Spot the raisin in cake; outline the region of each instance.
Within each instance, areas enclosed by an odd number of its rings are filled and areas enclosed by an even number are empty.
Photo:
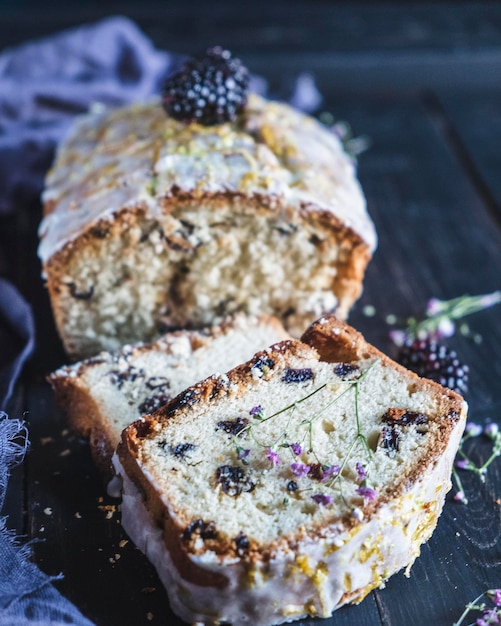
[[[77,120],[59,149],[44,192],[45,215],[41,225],[39,249],[57,327],[70,357],[81,358],[134,341],[151,341],[167,329],[198,328],[219,322],[225,315],[239,312],[277,315],[296,337],[324,311],[335,311],[343,319],[361,291],[364,272],[377,240],[353,164],[333,131],[291,107],[250,94],[243,112],[233,121],[209,126],[179,121],[165,113],[159,101],[111,110],[95,110]]]
[[[399,569],[410,566],[434,530],[450,484],[451,467],[466,420],[466,405],[460,396],[404,369],[365,342],[360,333],[330,316],[315,323],[305,334],[302,341],[285,341],[255,355],[250,361],[221,376],[214,376],[188,389],[146,420],[134,423],[124,431],[114,463],[124,480],[123,525],[130,536],[152,561],[168,591],[172,609],[186,621],[210,625],[225,623],[267,626],[312,616],[327,617],[342,604],[359,601]]]
[[[49,380],[54,389],[59,406],[67,413],[70,424],[75,431],[89,438],[93,457],[105,478],[111,478],[112,472],[110,461],[123,429],[144,414],[150,414],[187,387],[216,372],[223,372],[249,358],[258,350],[289,337],[277,319],[265,316],[253,317],[238,315],[215,327],[201,331],[181,331],[166,334],[152,344],[127,346],[114,353],[101,353],[95,357],[59,369],[50,375]]]

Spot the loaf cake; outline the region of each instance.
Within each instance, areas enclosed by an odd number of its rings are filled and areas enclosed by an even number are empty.
[[[429,380],[419,378],[369,345],[357,331],[329,315],[312,324],[300,341],[292,340],[278,343],[224,375],[215,375],[189,388],[152,415],[132,424],[123,432],[114,463],[123,480],[122,526],[155,566],[168,594],[173,611],[189,623],[267,626],[313,616],[326,617],[343,604],[360,601],[400,568],[410,567],[437,524],[450,483],[451,468],[466,420],[466,405],[461,396]]]
[[[58,404],[66,413],[72,429],[81,435],[89,438],[93,458],[107,481],[112,477],[111,457],[119,441],[122,430],[144,414],[150,414],[187,387],[216,372],[223,372],[251,357],[256,351],[289,337],[277,319],[266,316],[249,317],[239,314],[224,321],[221,325],[204,330],[168,333],[152,344],[139,344],[124,347],[113,353],[103,352],[92,358],[60,368],[49,376]]]
[[[82,358],[135,341],[151,341],[167,330],[205,327],[237,312],[271,314],[280,318],[289,332],[298,337],[323,311],[334,311],[343,319],[361,291],[364,272],[376,244],[376,236],[352,162],[332,130],[286,105],[249,94],[244,110],[235,120],[210,126],[175,119],[164,111],[159,100],[108,110],[97,108],[77,120],[59,150],[46,182],[39,251],[58,330],[70,358]]]

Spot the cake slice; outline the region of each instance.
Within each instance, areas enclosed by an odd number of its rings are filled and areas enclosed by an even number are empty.
[[[106,479],[112,476],[111,457],[119,441],[122,430],[142,415],[151,413],[187,387],[215,372],[222,372],[250,358],[256,351],[288,337],[278,320],[269,316],[249,317],[237,315],[218,326],[201,331],[182,331],[166,334],[154,343],[128,346],[114,353],[103,352],[97,356],[78,363],[60,368],[49,376],[49,381],[54,389],[59,406],[67,413],[71,427],[82,436],[89,438],[93,457]]]
[[[189,623],[267,626],[312,616],[326,617],[343,604],[359,601],[401,568],[410,567],[437,524],[450,483],[451,467],[466,420],[466,405],[460,396],[404,369],[370,345],[355,330],[330,316],[314,323],[300,341],[288,340],[256,354],[251,360],[222,375],[213,376],[184,391],[157,412],[125,429],[114,461],[124,483],[122,522],[128,534],[153,563],[167,590],[173,611]]]

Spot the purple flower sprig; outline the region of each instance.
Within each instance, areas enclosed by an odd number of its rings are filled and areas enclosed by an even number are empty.
[[[290,443],[290,448],[295,456],[300,456],[302,453],[302,446],[298,443],[292,443],[291,445]]]
[[[304,419],[300,417],[296,420],[297,427],[304,428],[303,436],[292,442],[287,434],[301,405],[327,387],[329,383],[324,383],[303,397],[270,414],[265,413],[261,403],[249,408],[249,415],[255,419],[248,421],[244,429],[262,451],[267,460],[271,463],[271,470],[283,464],[284,460],[280,455],[280,448],[289,448],[293,462],[289,465],[292,476],[301,478],[306,476],[330,487],[338,480],[341,499],[345,502],[342,491],[343,470],[361,445],[370,461],[373,453],[362,430],[359,409],[359,387],[379,360],[375,360],[358,378],[344,381],[341,391],[313,414]],[[348,393],[354,393],[356,432],[346,456],[339,465],[322,463],[314,449],[314,423],[323,414]],[[288,414],[286,424],[282,426],[274,441],[263,441],[256,435],[264,423],[283,414]],[[245,464],[252,450],[237,446],[236,452],[237,458]],[[332,504],[334,496],[323,494],[316,494],[315,501],[320,505]],[[373,490],[360,483],[356,486],[368,488],[363,496],[372,500]],[[287,484],[288,491],[296,491],[298,487],[296,481],[290,480]],[[311,454],[316,462],[308,462]]]
[[[356,494],[363,497],[365,502],[370,501],[374,501],[377,496],[377,491],[369,486],[368,487],[367,480],[368,476],[367,471],[364,465],[360,461],[356,463],[357,481],[359,483],[359,487],[356,490]]]
[[[292,463],[290,467],[291,470],[294,475],[295,476],[299,477],[306,476],[310,471],[311,467],[308,465],[300,463]]]
[[[271,462],[273,466],[278,466],[281,462],[281,460],[279,455],[277,451],[269,447],[266,451],[267,459]]]
[[[315,467],[315,478],[320,478],[320,482],[325,483],[331,479],[336,478],[339,474],[341,469],[339,465],[323,465],[321,468],[321,477],[318,476],[318,466]],[[312,469],[311,465],[295,462],[290,465],[291,472],[294,476],[301,477],[308,475]]]
[[[322,475],[321,482],[324,483],[339,476],[341,472],[341,467],[337,464],[329,466],[322,466]]]
[[[459,620],[454,623],[453,626],[461,626],[468,615],[472,612],[479,612],[483,614],[474,621],[475,626],[488,626],[494,624],[501,624],[501,589],[497,588],[493,588],[482,593],[474,600],[467,604]],[[479,602],[484,596],[492,603],[489,607],[486,602]]]
[[[319,505],[320,505],[324,506],[332,504],[333,500],[334,499],[330,496],[325,494],[315,494],[310,497]]]
[[[250,454],[251,450],[249,449],[244,449],[243,447],[237,446],[237,458],[247,465],[249,463],[247,459]]]
[[[356,462],[356,467],[358,482],[360,482],[367,478],[367,473],[365,467],[361,462]]]
[[[373,501],[377,498],[377,493],[375,489],[367,486],[360,486],[356,491],[356,493],[364,498],[364,501]]]
[[[467,504],[468,500],[458,471],[469,471],[478,476],[481,482],[485,482],[489,466],[501,455],[501,432],[498,423],[489,423],[485,427],[470,421],[466,426],[458,451],[458,457],[455,462],[453,469],[453,476],[458,488],[457,492],[453,496],[455,501],[463,504]],[[485,462],[479,465],[473,461],[464,449],[464,445],[470,440],[477,438],[481,436],[488,439],[492,447],[490,455]]]
[[[260,404],[251,408],[249,412],[250,415],[259,420],[263,420],[264,418],[264,412],[262,407]]]
[[[408,340],[421,339],[442,339],[450,337],[456,333],[456,322],[465,317],[495,305],[501,302],[501,290],[490,293],[474,296],[466,295],[447,300],[442,300],[432,297],[428,302],[425,310],[424,319],[419,319],[412,317],[406,319],[406,329],[393,329],[390,333],[391,340],[399,347]],[[394,316],[389,316],[394,320]]]

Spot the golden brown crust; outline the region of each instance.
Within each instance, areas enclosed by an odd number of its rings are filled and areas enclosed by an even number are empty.
[[[110,442],[111,436],[104,420],[99,406],[85,388],[76,377],[72,378],[61,377],[53,374],[47,378],[54,390],[58,405],[63,412],[68,416],[70,428],[79,435],[90,440],[92,457],[105,481],[109,481],[113,475],[113,471],[110,465],[110,460],[114,450]]]

